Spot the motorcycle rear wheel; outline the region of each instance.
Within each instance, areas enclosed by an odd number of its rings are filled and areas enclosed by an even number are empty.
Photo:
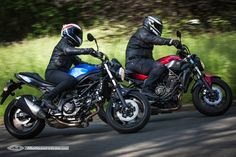
[[[4,124],[8,132],[13,136],[19,139],[28,139],[32,138],[36,136],[44,129],[45,125],[45,121],[42,119],[35,119],[26,113],[16,106],[16,103],[18,103],[16,99],[14,99],[8,105],[4,114]],[[24,115],[25,116],[20,116],[20,115]]]

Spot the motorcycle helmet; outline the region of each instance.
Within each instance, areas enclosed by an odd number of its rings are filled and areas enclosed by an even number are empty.
[[[67,25],[63,25],[61,32],[61,36],[66,38],[71,42],[72,42],[74,46],[80,46],[82,44],[83,40],[83,32],[80,26],[75,24],[65,24]]]
[[[151,16],[147,16],[144,20],[143,24],[144,28],[145,28],[149,31],[155,34],[156,35],[161,36],[162,32],[163,25],[161,19],[157,17]]]

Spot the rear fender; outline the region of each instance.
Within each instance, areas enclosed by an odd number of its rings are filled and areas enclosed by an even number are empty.
[[[21,82],[14,82],[13,80],[9,80],[5,86],[1,95],[1,100],[0,104],[3,104],[9,95],[15,96],[14,95],[16,94],[12,91],[15,91],[17,89],[21,89],[23,84],[25,83]]]

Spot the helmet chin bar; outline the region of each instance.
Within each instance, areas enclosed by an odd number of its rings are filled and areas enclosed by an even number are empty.
[[[83,40],[77,36],[75,37],[77,38],[79,42],[79,46],[82,45]]]
[[[150,29],[155,35],[160,36],[161,36],[161,34],[158,30],[154,29],[150,24]]]

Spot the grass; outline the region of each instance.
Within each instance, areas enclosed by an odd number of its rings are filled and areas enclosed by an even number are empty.
[[[54,47],[61,37],[54,36],[52,37],[45,37],[37,39],[27,39],[19,43],[14,43],[8,46],[0,46],[0,90],[4,87],[6,81],[14,77],[14,73],[25,71],[36,72],[43,76]],[[197,36],[183,35],[183,43],[187,44],[192,51],[199,55],[206,66],[206,71],[222,77],[230,85],[233,90],[234,94],[236,94],[236,64],[235,60],[236,54],[236,32],[232,33],[218,34],[213,35],[209,34]],[[111,58],[116,57],[124,66],[125,60],[125,50],[130,35],[124,36],[119,34],[119,27],[110,30],[97,28],[98,29],[89,30],[98,40],[101,51],[107,54]],[[176,50],[174,47],[162,46],[155,46],[154,53],[155,59],[166,55],[175,54]],[[37,90],[27,87],[17,92],[17,94],[25,94],[29,93],[35,95],[40,95]],[[81,58],[86,61],[93,63],[98,63],[100,61],[90,56],[82,56]],[[1,108],[0,106],[0,118],[2,116],[6,106],[12,98],[10,96]],[[82,47],[91,47],[96,48],[95,44],[84,39],[84,43]],[[185,95],[185,102],[190,102],[190,94]]]

